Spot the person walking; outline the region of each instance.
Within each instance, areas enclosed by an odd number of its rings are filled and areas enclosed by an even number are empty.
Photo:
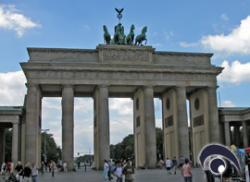
[[[177,161],[176,157],[174,156],[173,160],[172,161],[172,168],[174,172],[175,176],[176,175]]]
[[[31,182],[31,175],[32,171],[31,170],[30,163],[27,163],[24,168],[23,171],[23,182]]]
[[[33,162],[32,167],[32,173],[31,174],[32,178],[32,182],[37,182],[38,174],[38,170],[35,164]]]
[[[56,163],[53,161],[51,161],[51,173],[52,177],[55,177],[55,175]]]
[[[171,171],[170,171],[172,167],[172,160],[167,157],[166,162],[165,160],[165,165],[169,175],[170,173],[171,175]]]
[[[183,164],[181,169],[181,173],[184,178],[184,182],[192,182],[192,168],[190,164],[188,159],[185,159],[185,163]]]

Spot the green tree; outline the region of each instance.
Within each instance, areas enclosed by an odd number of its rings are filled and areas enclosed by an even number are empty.
[[[42,143],[41,143],[42,148],[41,153],[41,158],[44,162],[45,158],[44,160],[45,147],[46,149],[47,162],[48,161],[52,160],[56,162],[60,159],[61,159],[61,149],[57,146],[53,137],[53,135],[45,133],[44,131],[41,135],[42,139]]]
[[[112,159],[122,159],[133,158],[134,156],[134,136],[135,135],[131,134],[127,136],[121,142],[115,145],[110,145],[110,155]],[[163,156],[163,132],[161,128],[156,128],[156,132],[157,148],[157,157],[158,159]]]
[[[163,130],[160,128],[156,128],[156,134],[157,148],[157,158],[158,160],[163,157]]]

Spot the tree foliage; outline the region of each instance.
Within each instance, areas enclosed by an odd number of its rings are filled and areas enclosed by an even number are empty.
[[[45,147],[46,148],[47,160],[47,161],[51,161],[52,160],[56,162],[60,159],[61,159],[61,149],[57,146],[53,137],[51,134],[48,134],[44,132],[41,135],[42,140],[41,143],[42,150],[41,151],[41,158],[44,162]]]
[[[110,149],[111,155],[110,153],[111,158],[116,160],[118,159],[122,159],[133,158],[134,156],[134,136],[135,135],[131,134],[127,136],[121,142],[115,145],[110,145]],[[162,157],[163,155],[163,133],[161,128],[156,128],[156,132],[157,150],[157,154],[158,158]]]

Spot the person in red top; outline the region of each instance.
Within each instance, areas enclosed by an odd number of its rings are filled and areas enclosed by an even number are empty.
[[[192,168],[190,164],[188,159],[185,159],[185,163],[183,165],[181,169],[181,173],[184,178],[184,182],[192,182]]]

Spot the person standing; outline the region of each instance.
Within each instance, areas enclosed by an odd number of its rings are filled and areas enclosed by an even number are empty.
[[[188,159],[185,159],[185,163],[183,164],[181,169],[181,173],[184,178],[184,182],[192,182],[192,168],[190,164]]]
[[[41,163],[41,173],[43,176],[45,168],[45,164],[43,160]]]
[[[51,161],[51,174],[53,178],[55,175],[56,163],[53,161]]]
[[[133,176],[134,172],[134,167],[133,169],[132,161],[130,160],[128,160],[126,164],[124,166],[123,172],[125,175],[125,182],[133,182],[134,180]]]
[[[115,175],[117,179],[116,178],[116,182],[122,182],[123,172],[122,163],[119,161],[117,161],[115,170],[114,171],[114,175]]]
[[[105,182],[106,181],[110,180],[109,179],[108,175],[109,171],[109,165],[107,160],[104,160],[104,164],[103,171],[104,169],[103,173]]]
[[[38,172],[38,170],[35,164],[33,162],[32,166],[32,170],[31,174],[32,178],[32,182],[37,182]]]
[[[84,170],[86,173],[87,169],[87,163],[88,162],[84,161]]]
[[[171,175],[171,171],[170,171],[172,167],[172,160],[168,158],[167,158],[165,162],[165,165],[169,175],[170,173]]]

